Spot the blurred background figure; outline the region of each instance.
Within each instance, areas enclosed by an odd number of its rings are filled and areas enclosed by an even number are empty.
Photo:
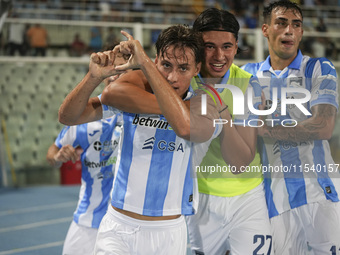
[[[74,39],[70,46],[70,56],[79,57],[84,55],[86,51],[87,47],[87,46],[83,40],[80,37],[79,33],[76,33],[74,37]]]
[[[72,160],[72,162],[81,161],[82,167],[82,174],[78,205],[74,213],[72,222],[69,228],[64,244],[62,254],[66,255],[69,254],[89,255],[93,254],[98,228],[101,221],[107,210],[108,205],[110,201],[110,192],[112,188],[115,164],[117,155],[118,147],[117,147],[121,131],[120,114],[113,116],[113,117],[79,125],[71,126],[65,126],[58,136],[54,144],[49,147],[46,157],[47,161],[54,167],[60,167],[62,163]]]
[[[103,44],[102,40],[102,36],[101,29],[98,27],[92,27],[91,30],[91,36],[89,46],[89,51],[92,52],[97,52],[101,51]]]
[[[16,52],[19,52],[20,56],[24,56],[25,54],[24,47],[25,27],[25,23],[14,22],[10,23],[9,27],[8,40],[8,53],[10,56],[14,56]],[[13,14],[12,17],[15,18],[17,17],[17,14]]]
[[[106,38],[105,42],[104,49],[107,49],[108,50],[111,45],[112,47],[112,45],[117,43],[118,41],[117,35],[116,35],[113,27],[109,27],[108,29]]]
[[[41,24],[37,24],[33,26],[27,31],[27,36],[29,40],[31,49],[32,49],[32,53],[31,51],[32,56],[38,56],[38,55],[42,56],[46,56],[46,51],[48,44],[48,35],[47,30],[40,25]]]

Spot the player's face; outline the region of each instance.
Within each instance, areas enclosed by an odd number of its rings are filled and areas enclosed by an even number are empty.
[[[229,32],[217,31],[208,31],[203,33],[203,38],[205,50],[205,59],[202,68],[201,73],[204,78],[222,78],[229,69],[233,62],[235,56],[237,52],[238,47],[236,39],[233,34]]]
[[[155,62],[156,65],[161,74],[164,76],[169,83],[175,90],[178,95],[182,97],[188,89],[192,78],[199,73],[201,64],[196,64],[194,55],[193,51],[189,48],[184,48],[184,53],[182,49],[174,49],[171,45],[164,54],[156,57]]]
[[[292,60],[296,57],[300,41],[301,41],[303,33],[303,29],[302,18],[300,14],[296,11],[292,10],[286,10],[282,8],[277,8],[272,11],[270,24],[265,24],[262,26],[262,30],[265,37],[267,37],[269,46],[269,51],[270,55],[274,57],[274,55],[282,59],[287,60]]]

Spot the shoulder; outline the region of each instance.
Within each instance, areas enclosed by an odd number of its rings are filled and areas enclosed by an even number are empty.
[[[336,77],[337,76],[335,67],[334,66],[332,62],[328,59],[324,57],[318,58],[312,58],[304,56],[304,61],[306,66],[306,70],[305,73],[306,77],[315,77],[323,75],[332,75]]]
[[[257,71],[259,70],[261,65],[264,62],[261,62],[257,63],[248,63],[242,66],[241,69],[253,75],[256,75]]]
[[[251,73],[248,72],[242,69],[234,64],[233,63],[230,69],[231,71],[231,78],[250,78],[252,76]]]

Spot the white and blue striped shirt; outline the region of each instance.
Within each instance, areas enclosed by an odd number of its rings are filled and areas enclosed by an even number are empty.
[[[118,147],[121,131],[121,125],[120,114],[113,117],[75,126],[65,126],[55,141],[56,146],[60,148],[65,145],[69,144],[75,147],[80,147],[84,150],[81,155],[82,173],[81,185],[78,204],[73,219],[77,224],[88,227],[98,228],[101,221],[107,210],[110,200],[110,195],[112,188],[113,179]]]
[[[134,114],[123,112],[123,128],[118,155],[116,173],[113,186],[112,199],[111,204],[118,208],[139,214],[149,216],[164,216],[181,214],[184,215],[190,215],[194,213],[197,208],[198,190],[197,185],[197,181],[194,174],[191,170],[192,153],[198,154],[206,153],[208,147],[212,139],[218,135],[222,128],[217,128],[213,137],[207,142],[198,146],[193,150],[193,143],[177,136],[163,115]],[[117,112],[114,108],[103,105],[103,117],[109,116]],[[199,156],[202,159],[204,155]]]
[[[261,157],[264,170],[266,198],[270,217],[273,217],[288,210],[310,203],[327,199],[334,202],[339,202],[340,183],[338,166],[334,162],[331,156],[328,140],[315,140],[303,142],[280,141],[267,138],[259,141],[262,145]],[[311,95],[310,100],[302,105],[311,113],[311,107],[318,104],[329,104],[338,108],[338,86],[336,70],[331,62],[325,58],[311,58],[303,55],[299,51],[297,56],[291,64],[282,71],[273,70],[270,64],[270,56],[264,62],[246,64],[243,69],[258,77],[265,96],[267,106],[271,107],[273,103],[273,88],[277,88],[278,94],[278,106],[269,118],[276,119],[275,125],[281,125],[282,121],[290,119],[300,122],[310,117],[305,115],[296,105],[287,105],[287,115],[281,115],[281,88],[302,88],[308,90]],[[301,93],[289,92],[286,97],[292,99],[305,97]]]

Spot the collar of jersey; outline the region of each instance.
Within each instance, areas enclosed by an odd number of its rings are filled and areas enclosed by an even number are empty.
[[[290,69],[300,69],[303,56],[300,49],[299,51],[298,49],[298,53],[297,55],[290,65],[287,67]],[[269,55],[264,62],[264,63],[260,69],[262,71],[269,71],[271,67],[270,62],[270,55]]]

